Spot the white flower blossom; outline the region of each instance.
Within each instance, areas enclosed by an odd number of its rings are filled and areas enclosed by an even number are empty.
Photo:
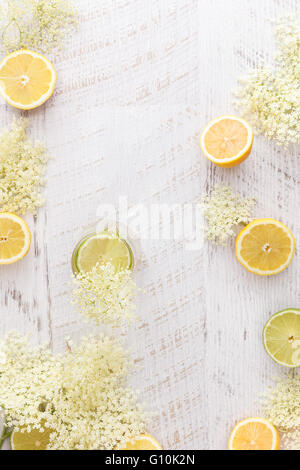
[[[286,147],[290,144],[300,144],[300,22],[297,18],[287,17],[275,21],[275,37],[279,52],[276,58],[276,68],[264,67],[254,70],[246,77],[240,79],[240,87],[236,93],[237,99],[235,103],[236,108],[242,112],[243,117],[249,120],[259,134],[263,133],[267,138],[275,140],[278,144]]]
[[[94,320],[97,323],[110,324],[114,326],[120,326],[126,322],[131,323],[136,317],[135,311],[136,307],[135,302],[137,287],[132,278],[132,271],[128,270],[124,270],[116,271],[111,263],[101,264],[98,263],[90,272],[76,274],[73,278],[75,288],[73,291],[73,303],[77,305],[80,312],[86,321]]]
[[[24,430],[38,429],[41,431],[46,428],[52,430],[48,450],[112,450],[119,446],[125,446],[126,442],[144,432],[147,415],[137,400],[137,396],[126,382],[132,367],[132,362],[125,351],[117,341],[104,336],[84,338],[79,346],[73,346],[64,354],[56,357],[45,347],[31,347],[27,337],[22,337],[16,333],[10,333],[0,345],[0,353],[7,356],[6,364],[0,364],[0,395],[6,418],[6,426]]]
[[[31,140],[27,138],[26,131],[29,122],[26,119],[13,120],[11,129],[4,129],[0,137],[0,177],[1,181],[0,196],[0,211],[6,211],[18,213],[21,215],[29,212],[36,213],[37,209],[44,204],[44,198],[41,193],[41,188],[45,183],[44,176],[46,164],[49,158],[46,152],[45,146],[40,143],[33,144]]]
[[[210,195],[204,196],[200,205],[207,224],[205,231],[206,238],[213,243],[217,245],[227,245],[232,237],[236,235],[233,228],[241,224],[246,225],[251,222],[253,209],[256,202],[253,198],[242,199],[239,194],[235,194],[230,186],[222,186],[216,185]]]
[[[74,29],[76,29],[78,21],[77,16],[77,11],[73,2],[66,0],[2,0],[0,7],[0,27],[2,43],[2,49],[6,52],[11,52],[16,50],[25,48],[46,53],[50,53],[54,50],[62,49],[65,37]]]
[[[271,421],[277,428],[281,435],[283,447],[288,450],[300,450],[300,377],[298,373],[293,373],[284,378],[278,378],[273,386],[270,387],[263,400],[264,413],[265,417]]]

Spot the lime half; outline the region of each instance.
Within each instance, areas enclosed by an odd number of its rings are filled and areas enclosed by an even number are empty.
[[[44,432],[41,432],[37,429],[33,429],[29,434],[26,430],[25,432],[17,431],[19,432],[13,431],[11,438],[11,446],[12,450],[47,450],[47,446],[49,442],[50,438],[51,430],[49,429],[44,429]]]
[[[120,239],[117,235],[106,232],[100,234],[88,236],[80,243],[75,254],[75,268],[80,272],[89,272],[97,263],[104,264],[110,262],[115,267],[117,271],[128,269],[133,269],[134,263],[134,259],[132,250],[125,240]]]
[[[300,365],[300,309],[286,309],[272,316],[265,326],[263,333],[263,340],[266,351],[272,359],[281,365],[292,368],[299,367]]]

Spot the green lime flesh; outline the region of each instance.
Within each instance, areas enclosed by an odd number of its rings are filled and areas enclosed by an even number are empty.
[[[117,271],[128,269],[133,269],[134,261],[132,250],[126,241],[121,239],[117,235],[106,232],[99,234],[90,236],[83,240],[79,246],[75,255],[75,267],[78,272],[90,272],[97,263],[103,264],[110,263],[114,266]]]
[[[265,326],[263,332],[263,340],[264,346],[267,352],[272,359],[279,364],[291,368],[295,368],[300,366],[300,309],[287,309],[277,313],[271,317]]]

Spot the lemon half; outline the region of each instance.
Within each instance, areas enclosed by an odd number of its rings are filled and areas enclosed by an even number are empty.
[[[29,50],[20,50],[10,54],[3,59],[0,64],[0,92],[4,99],[13,107],[24,110],[28,110],[36,108],[46,102],[52,96],[57,80],[57,74],[51,62],[42,55]]]

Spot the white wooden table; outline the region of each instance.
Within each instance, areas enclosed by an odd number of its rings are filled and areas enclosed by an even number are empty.
[[[14,266],[0,268],[1,337],[11,329],[33,333],[33,341],[50,342],[55,352],[63,349],[66,335],[78,340],[85,333],[94,332],[94,326],[86,326],[70,304],[70,259],[73,248],[85,227],[95,222],[99,205],[104,203],[118,204],[119,196],[128,196],[130,204],[183,203],[194,201],[217,183],[230,183],[236,191],[259,199],[257,215],[278,218],[295,232],[299,252],[299,196],[300,174],[297,152],[281,150],[261,137],[256,139],[252,155],[243,165],[231,170],[223,170],[209,163],[202,155],[198,145],[199,132],[209,120],[219,115],[233,112],[231,91],[236,85],[236,79],[264,58],[269,62],[274,51],[272,29],[266,20],[296,9],[297,0],[122,0],[78,0],[81,12],[80,29],[62,54],[54,59],[58,74],[58,83],[54,96],[46,105],[30,114],[32,136],[46,141],[51,153],[57,158],[48,165],[47,204],[39,211],[37,219],[27,216],[33,236],[32,250],[25,260]],[[140,323],[125,336],[125,332],[117,332],[132,347],[134,356],[142,367],[132,379],[142,391],[142,398],[158,411],[148,430],[168,449],[225,449],[229,432],[237,420],[259,413],[259,396],[273,376],[284,372],[265,355],[261,337],[263,325],[272,313],[289,306],[299,306],[299,266],[297,258],[289,269],[279,276],[267,279],[256,278],[236,263],[232,247],[216,248],[207,243],[201,251],[189,253],[179,241],[159,241],[143,240],[141,244],[142,256],[136,275],[139,285],[144,289],[139,302]],[[0,102],[0,126],[8,125],[18,112]]]

